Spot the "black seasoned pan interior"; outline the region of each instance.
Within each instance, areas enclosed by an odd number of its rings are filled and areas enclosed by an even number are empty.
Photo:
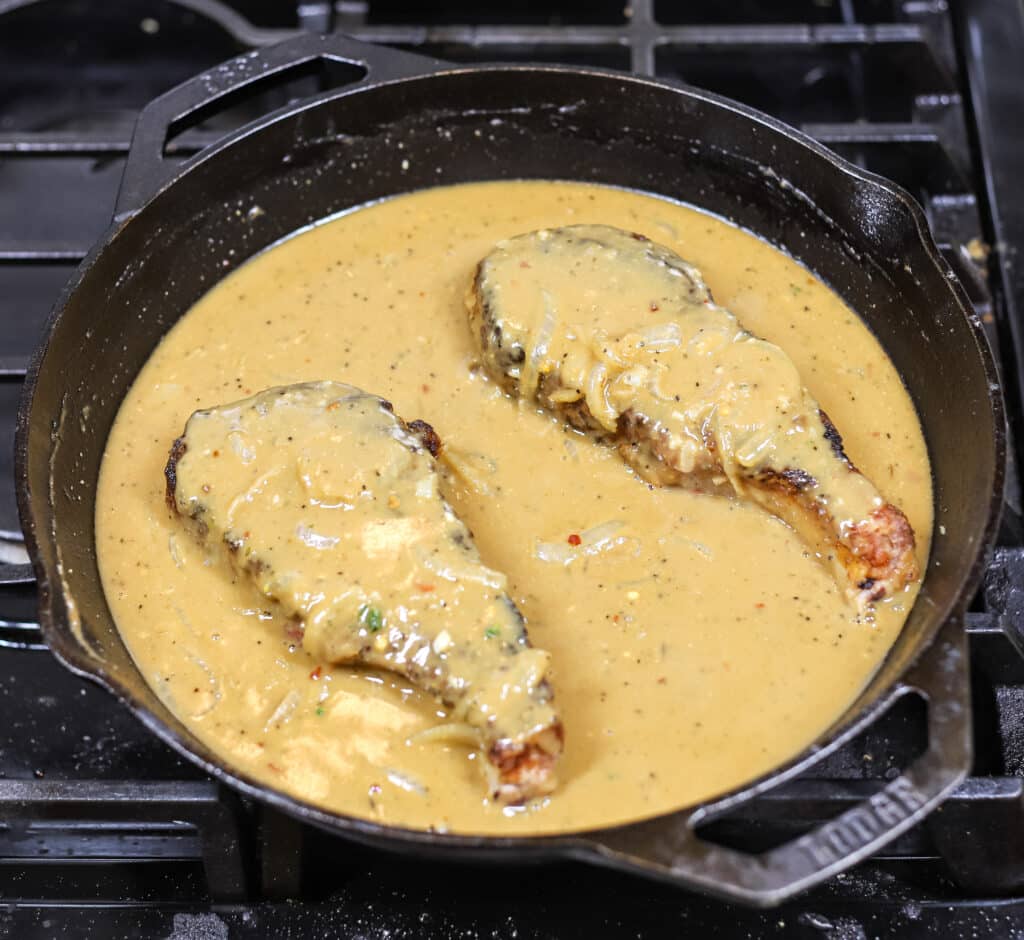
[[[966,773],[969,751],[960,617],[993,532],[1002,480],[1003,417],[989,352],[965,297],[933,247],[920,209],[905,193],[862,173],[777,122],[705,93],[614,73],[526,66],[458,69],[333,38],[309,37],[250,56],[161,98],[144,113],[129,162],[117,222],[80,270],[60,300],[29,377],[18,429],[19,500],[40,586],[41,619],[49,646],[66,664],[112,688],[159,735],[211,772],[314,823],[358,837],[419,849],[512,855],[558,851],[643,870],[681,883],[760,903],[771,903],[853,861],[912,823]],[[205,291],[247,258],[304,225],[350,207],[417,188],[466,181],[521,178],[570,179],[630,187],[678,199],[731,219],[784,249],[829,283],[867,321],[902,374],[919,411],[934,467],[937,535],[921,596],[887,660],[856,702],[818,746],[827,749],[912,686],[931,696],[929,753],[886,791],[899,810],[870,808],[872,823],[833,852],[813,844],[779,849],[756,858],[698,842],[691,827],[707,808],[617,830],[571,838],[497,839],[417,834],[323,812],[240,776],[201,744],[162,705],[139,674],[116,631],[99,582],[94,545],[94,493],[105,440],[126,390],[162,335]],[[353,88],[330,92],[275,112],[171,173],[160,158],[169,126],[223,91],[320,55],[367,67],[370,77]],[[728,796],[719,807],[749,798],[785,773]],[[810,753],[785,768],[789,775],[814,758]]]

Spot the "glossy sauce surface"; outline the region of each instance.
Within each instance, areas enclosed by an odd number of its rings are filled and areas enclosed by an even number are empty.
[[[644,233],[699,267],[717,302],[732,311],[746,329],[782,347],[842,433],[851,459],[913,523],[922,567],[928,553],[932,500],[926,450],[912,405],[893,367],[858,318],[808,272],[749,234],[690,209],[641,194],[571,183],[511,182],[438,189],[400,197],[318,226],[257,257],[212,290],[167,336],[130,391],[108,442],[97,502],[98,548],[105,587],[120,628],[141,668],[173,711],[228,761],[269,784],[331,809],[399,825],[509,834],[579,829],[647,816],[706,798],[752,779],[799,751],[838,717],[881,661],[914,600],[912,590],[880,604],[873,622],[861,622],[832,577],[791,529],[752,504],[674,488],[650,489],[611,451],[564,430],[558,420],[512,403],[476,366],[463,298],[477,262],[500,240],[535,229],[578,223],[608,224]],[[524,807],[503,807],[486,799],[472,746],[432,732],[447,716],[434,699],[390,673],[325,665],[288,638],[279,619],[266,617],[248,583],[234,582],[182,530],[165,505],[162,472],[169,447],[193,411],[232,401],[270,386],[327,379],[350,383],[391,400],[401,416],[429,420],[445,443],[452,471],[442,489],[471,530],[486,566],[504,572],[534,642],[551,653],[550,679],[566,729],[557,793]]]

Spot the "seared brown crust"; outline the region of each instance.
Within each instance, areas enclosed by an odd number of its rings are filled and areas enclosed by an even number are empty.
[[[183,436],[176,439],[172,445],[164,472],[166,480],[166,493],[165,497],[167,505],[174,513],[178,512],[176,500],[177,472],[177,463],[187,450],[187,443]]]
[[[817,482],[814,477],[802,470],[798,469],[788,468],[778,471],[772,468],[764,467],[758,470],[755,477],[758,484],[774,488],[780,493],[794,497],[800,495],[816,486]]]
[[[852,555],[847,564],[859,587],[871,601],[878,600],[887,593],[887,583],[901,585],[918,578],[914,533],[904,514],[895,506],[886,504],[872,511],[868,518],[859,522],[851,528],[848,540]]]
[[[441,440],[431,425],[421,419],[417,419],[410,422],[406,425],[407,429],[414,434],[433,457],[438,457],[442,448],[442,444]]]
[[[840,459],[844,461],[852,467],[852,464],[846,454],[844,449],[842,436],[830,419],[824,410],[819,408],[818,413],[824,427],[824,436],[831,446],[834,454]]]
[[[498,783],[493,797],[507,803],[516,803],[552,792],[555,767],[563,748],[564,730],[560,721],[544,729],[532,738],[524,742],[499,741],[490,748],[487,755],[489,761],[498,773]]]

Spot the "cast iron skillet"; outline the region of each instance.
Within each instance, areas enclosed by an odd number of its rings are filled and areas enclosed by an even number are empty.
[[[58,301],[28,375],[17,428],[17,472],[20,513],[39,584],[41,625],[50,649],[68,668],[108,688],[166,742],[215,776],[291,814],[340,834],[409,852],[513,861],[570,855],[755,904],[774,904],[865,857],[922,818],[965,776],[972,754],[963,612],[978,583],[1000,507],[1004,454],[1003,408],[989,349],[965,295],[929,238],[923,213],[907,193],[846,163],[805,136],[751,109],[691,88],[601,70],[529,66],[459,67],[334,36],[307,36],[240,57],[173,89],[146,108],[139,119],[112,227],[85,260]],[[137,670],[115,628],[99,579],[94,542],[94,495],[104,443],[122,398],[163,333],[210,287],[253,254],[310,222],[359,204],[418,188],[475,179],[555,178],[601,182],[664,194],[729,218],[782,247],[831,284],[866,321],[897,365],[919,409],[934,470],[937,534],[921,596],[888,658],[850,709],[812,748],[781,769],[713,802],[629,825],[561,837],[507,838],[461,836],[404,830],[327,812],[252,780],[206,748],[161,704]],[[804,770],[910,692],[928,700],[928,749],[868,800],[799,839],[755,856],[698,838],[694,828]],[[322,60],[364,76],[357,83],[291,104],[233,133],[177,168],[163,159],[166,136],[233,92]]]

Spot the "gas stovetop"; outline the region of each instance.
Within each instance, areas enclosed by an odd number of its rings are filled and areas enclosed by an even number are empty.
[[[1018,168],[1024,142],[1024,8],[1002,0],[972,0],[949,10],[944,0],[689,0],[614,0],[423,4],[408,0],[289,3],[282,0],[95,0],[0,0],[0,435],[0,703],[0,935],[14,937],[328,935],[371,937],[719,936],[848,938],[1024,936],[1024,528],[1013,452],[999,546],[968,618],[974,704],[974,771],[939,811],[870,861],[770,913],[742,909],[623,875],[566,862],[513,869],[406,860],[325,835],[227,791],[161,745],[108,695],[61,669],[41,644],[14,501],[11,447],[16,407],[26,363],[60,287],[109,221],[136,113],[147,101],[181,80],[240,52],[307,30],[332,30],[457,61],[547,61],[608,67],[680,79],[744,101],[802,128],[851,160],[903,184],[922,202],[942,251],[963,282],[996,348],[1007,391],[1013,441],[1021,437],[1024,289],[1024,182]],[[924,705],[909,696],[866,732],[804,776],[718,824],[718,839],[750,849],[790,839],[876,790],[924,747]],[[236,125],[318,88],[307,78],[220,113],[170,141],[171,154],[183,159]]]

